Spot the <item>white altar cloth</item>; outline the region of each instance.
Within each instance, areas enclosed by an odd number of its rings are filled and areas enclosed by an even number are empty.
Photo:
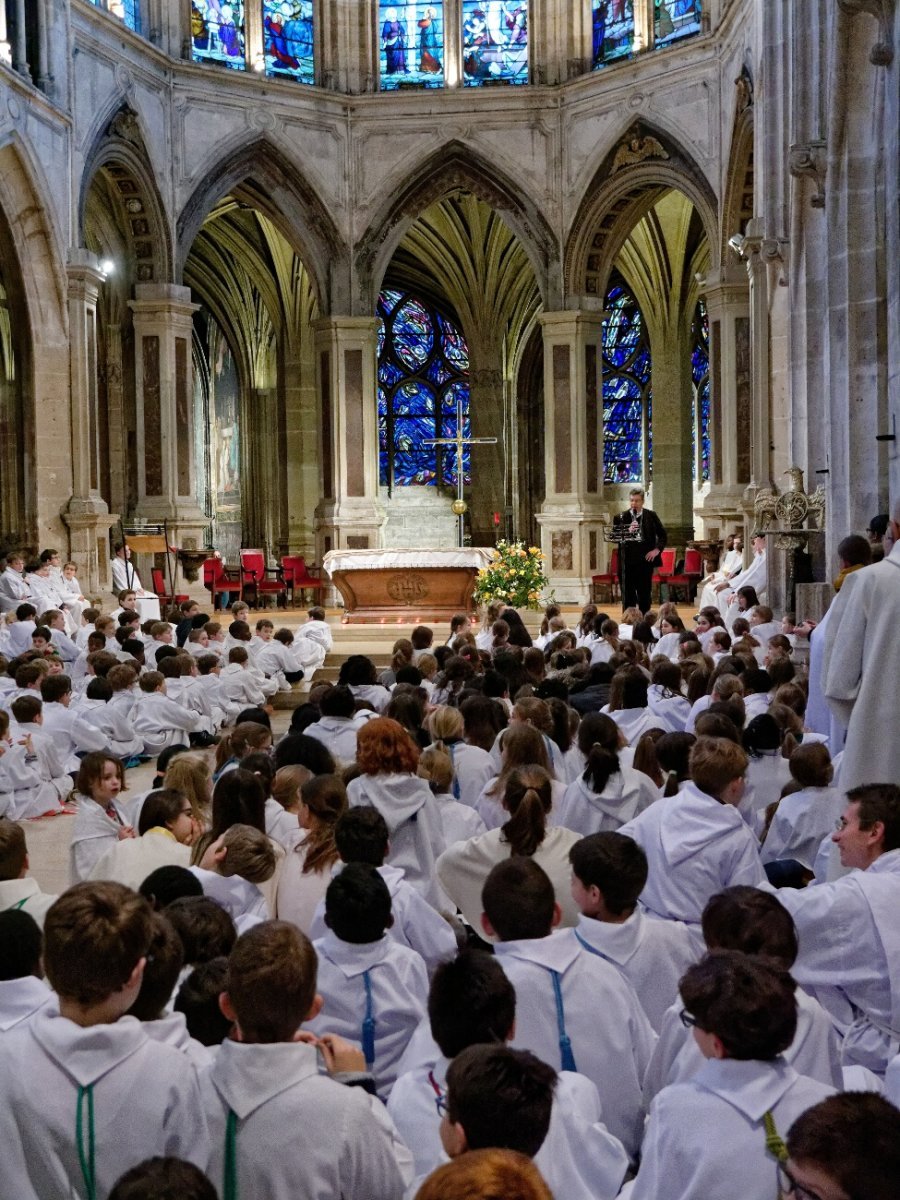
[[[484,548],[455,548],[443,550],[430,550],[411,548],[386,548],[382,549],[342,550],[331,551],[324,556],[323,567],[331,578],[336,571],[444,568],[460,567],[480,569],[492,562],[492,551]]]

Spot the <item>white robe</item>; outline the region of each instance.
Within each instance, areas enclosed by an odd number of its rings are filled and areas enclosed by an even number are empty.
[[[362,710],[350,717],[323,716],[304,730],[304,734],[318,740],[327,748],[338,763],[346,766],[355,762],[357,749],[357,734],[369,719],[373,719],[375,714],[368,710]]]
[[[658,685],[652,683],[648,690],[648,708],[665,723],[661,727],[677,732],[684,730],[692,709],[691,704],[684,695],[674,694]]]
[[[517,991],[516,1030],[511,1046],[529,1050],[557,1070],[562,1066],[561,1037],[569,1037],[576,1070],[596,1084],[607,1129],[621,1141],[632,1158],[640,1147],[644,1113],[641,1084],[656,1037],[629,983],[615,967],[583,949],[570,929],[542,938],[496,943],[495,950],[498,961]],[[562,1006],[560,1021],[551,972],[558,972]]]
[[[342,941],[330,932],[314,942],[319,961],[317,991],[325,1000],[320,1014],[306,1026],[317,1035],[335,1033],[363,1046],[363,1027],[367,1011],[365,979],[367,973],[371,990],[374,1024],[374,1063],[369,1068],[374,1076],[379,1096],[386,1099],[397,1076],[397,1065],[407,1042],[426,1012],[428,995],[428,975],[420,955],[385,936],[373,943],[353,944]]]
[[[95,864],[118,838],[119,830],[128,823],[118,802],[113,805],[120,817],[119,823],[106,815],[105,809],[91,798],[76,793],[76,811],[70,847],[70,879],[72,884],[87,879]]]
[[[766,1151],[763,1115],[771,1110],[779,1134],[784,1138],[796,1117],[832,1093],[834,1089],[799,1075],[781,1059],[769,1062],[710,1059],[692,1080],[668,1087],[653,1100],[643,1148],[641,1166],[634,1184],[622,1192],[630,1200],[707,1200],[727,1194],[739,1195],[741,1200],[771,1200],[778,1195],[777,1160]]]
[[[58,897],[52,894],[43,894],[37,880],[29,876],[22,878],[0,880],[0,912],[17,908],[33,917],[37,924],[42,927],[46,914]]]
[[[784,1059],[799,1073],[841,1091],[843,1083],[839,1041],[830,1017],[818,1001],[798,987],[795,994],[797,1003],[797,1028],[793,1042],[784,1053]],[[663,1015],[659,1030],[659,1036],[643,1083],[645,1100],[647,1104],[667,1086],[693,1078],[706,1062],[691,1030],[684,1028],[680,1016],[683,1007],[678,999]]]
[[[212,1148],[208,1174],[217,1190],[223,1187],[227,1112],[237,1115],[236,1144],[237,1184],[240,1197],[278,1200],[399,1200],[411,1178],[411,1161],[383,1107],[359,1088],[346,1086],[319,1073],[317,1049],[306,1043],[246,1044],[226,1040],[218,1052],[214,1067],[203,1079],[203,1102],[209,1126]]]
[[[554,814],[554,823],[585,836],[593,833],[616,831],[657,799],[656,789],[649,777],[622,762],[618,771],[611,775],[601,793],[595,793],[589,782],[580,777],[568,786],[562,800]]]
[[[675,732],[675,725],[666,718],[647,707],[632,709],[624,709],[613,711],[607,711],[607,715],[618,725],[627,739],[630,746],[635,747],[643,734],[652,729],[661,729],[665,732]]]
[[[393,923],[385,933],[390,939],[413,950],[421,956],[431,974],[441,962],[453,959],[457,952],[456,937],[448,922],[430,906],[405,879],[402,870],[384,864],[378,871],[390,891]],[[313,940],[325,937],[328,931],[324,921],[324,889],[323,897],[316,907],[309,935]],[[338,862],[328,876],[328,881],[339,873],[344,864]]]
[[[675,796],[659,800],[618,831],[632,837],[643,847],[649,861],[649,877],[641,897],[643,906],[658,916],[698,925],[707,900],[725,888],[739,884],[758,886],[766,881],[756,840],[737,809],[701,792],[695,785],[689,784]]]
[[[97,1196],[106,1197],[122,1173],[142,1160],[159,1155],[183,1158],[205,1170],[209,1154],[209,1139],[196,1072],[180,1052],[151,1040],[136,1019],[126,1015],[114,1024],[81,1028],[48,1006],[19,1030],[0,1039],[0,1174],[0,1194],[20,1200],[67,1200],[84,1192],[75,1123],[80,1088],[92,1088],[95,1127],[94,1144]],[[84,1146],[89,1155],[89,1123],[85,1117]]]
[[[808,700],[805,715],[805,723],[808,730],[827,737],[831,755],[835,756],[843,750],[847,726],[831,711],[823,691],[823,661],[832,608],[829,608],[809,636],[809,653]]]
[[[698,957],[694,938],[686,925],[653,917],[637,909],[624,923],[616,924],[581,916],[574,932],[584,950],[595,954],[616,966],[631,984],[654,1030],[659,1032],[665,1013],[677,998],[679,980]]]
[[[178,866],[186,868],[190,865],[190,849],[165,833],[152,828],[139,838],[118,840],[107,849],[94,865],[88,875],[89,879],[117,882],[136,890],[153,871],[164,866]]]
[[[617,1195],[628,1166],[628,1157],[620,1141],[609,1133],[602,1121],[600,1100],[594,1085],[585,1076],[572,1072],[558,1072],[548,1133],[534,1161],[554,1195],[567,1200],[610,1200]],[[400,1135],[413,1152],[417,1183],[447,1160],[440,1141],[440,1118],[437,1114],[435,1084],[445,1094],[449,1060],[442,1056],[428,1067],[400,1076],[394,1086],[387,1108]]]
[[[44,981],[34,976],[27,976],[9,980],[0,981],[0,1044],[4,1035],[19,1029],[32,1020],[41,1011],[55,1002],[55,995]],[[0,901],[0,911],[7,906]]]
[[[243,708],[264,706],[267,701],[266,694],[258,679],[250,670],[248,664],[230,663],[222,669],[219,678],[219,683],[223,695],[231,708],[235,710],[235,717]]]
[[[384,818],[388,828],[390,847],[388,862],[404,871],[406,879],[435,907],[441,906],[434,873],[435,862],[444,849],[444,837],[439,805],[425,781],[411,774],[360,775],[348,784],[347,791],[350,807],[371,806],[376,808]]]
[[[716,595],[716,602],[726,621],[726,625],[730,628],[739,614],[737,601],[729,605],[729,600],[742,587],[749,586],[755,589],[760,602],[764,602],[766,598],[767,582],[767,572],[766,551],[764,550],[755,556],[747,567],[729,580],[729,587]]]
[[[481,895],[484,884],[493,867],[510,857],[511,851],[509,844],[503,840],[500,829],[493,829],[480,836],[449,847],[437,861],[436,870],[441,886],[479,936],[486,937],[481,926],[482,905]],[[542,868],[551,880],[557,901],[561,906],[563,926],[574,926],[579,914],[571,894],[571,868],[568,851],[581,839],[581,835],[561,827],[547,828],[546,837],[532,856],[534,862]]]
[[[780,801],[761,851],[762,863],[794,859],[812,871],[823,838],[830,834],[845,805],[844,797],[841,791],[832,787],[811,787],[791,794]]]
[[[898,682],[900,678],[900,638],[896,635],[900,614],[900,542],[883,561],[847,575],[830,611],[823,664],[823,691],[835,716],[848,727],[841,770],[841,785],[844,790],[871,783],[896,782],[900,777],[900,739],[897,735]]]
[[[115,696],[109,701],[86,698],[79,701],[79,714],[82,720],[96,728],[105,739],[105,749],[123,759],[142,754],[144,749],[144,742],[142,737],[135,733],[130,717],[130,710],[124,712],[121,703],[115,703]]]
[[[142,693],[132,712],[132,723],[135,731],[143,740],[145,754],[155,756],[168,746],[189,744],[189,733],[199,729],[200,722],[198,715],[169,698],[164,693]]]
[[[496,774],[491,754],[480,747],[459,740],[444,743],[450,755],[454,771],[452,790],[454,797],[459,801],[474,808],[484,787]]]
[[[0,614],[15,610],[20,604],[26,602],[29,596],[29,587],[25,582],[22,574],[15,571],[10,567],[6,567],[0,575]]]
[[[799,937],[800,951],[793,973],[799,983],[814,993],[830,1012],[845,1010],[851,1004],[856,1015],[845,1035],[842,1052],[844,1064],[858,1064],[882,1076],[890,1059],[900,1051],[900,921],[900,848],[882,855],[865,871],[854,871],[832,883],[824,883],[801,890],[781,889],[776,895],[794,918]]]
[[[190,1036],[187,1027],[185,1014],[179,1012],[169,1012],[164,1016],[152,1021],[142,1021],[142,1027],[151,1040],[171,1047],[184,1054],[199,1072],[211,1067],[215,1060],[214,1051]]]
[[[24,746],[16,744],[10,746],[3,745],[4,752],[0,757],[0,815],[15,820],[38,816],[59,807],[59,794],[54,785],[44,779],[37,757],[28,755]]]

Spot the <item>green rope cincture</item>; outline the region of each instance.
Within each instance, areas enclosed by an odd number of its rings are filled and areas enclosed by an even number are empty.
[[[80,1166],[84,1183],[87,1200],[96,1200],[95,1139],[94,1106],[93,1085],[78,1088],[76,1119],[76,1139]],[[84,1142],[84,1128],[83,1113],[85,1097],[87,1101],[87,1148]]]

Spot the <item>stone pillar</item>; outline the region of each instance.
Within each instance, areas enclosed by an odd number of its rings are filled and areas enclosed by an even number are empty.
[[[487,343],[470,342],[470,422],[472,437],[496,437],[496,445],[474,446],[471,450],[471,487],[463,490],[470,509],[469,520],[473,545],[492,545],[497,534],[506,532],[507,487],[507,456],[510,442],[507,436],[507,411],[504,373],[501,367],[503,347],[492,340]],[[495,529],[493,517],[494,512],[500,513],[500,527]]]
[[[749,296],[750,330],[752,353],[751,398],[750,485],[754,492],[761,488],[771,486],[771,409],[769,369],[770,351],[769,308],[768,302],[769,270],[764,254],[767,243],[757,236],[749,236],[745,242],[743,252],[746,259],[750,287]]]
[[[743,493],[750,481],[751,412],[752,404],[750,346],[749,288],[745,272],[738,266],[725,266],[719,279],[707,281],[704,293],[708,310],[710,334],[710,388],[712,449],[709,491],[703,500],[697,515],[703,523],[705,535],[714,526],[722,536],[743,522]]]
[[[340,316],[320,319],[314,323],[321,438],[322,487],[315,516],[317,559],[332,549],[373,549],[381,546],[384,513],[378,501],[378,443],[376,381],[377,323],[373,318]]]
[[[14,70],[26,76],[30,75],[26,47],[26,27],[25,0],[14,0],[15,10],[15,19],[14,38],[12,48],[12,65]]]
[[[285,462],[288,507],[287,514],[287,535],[290,553],[303,553],[311,563],[315,558],[314,512],[321,497],[319,434],[321,426],[318,415],[315,362],[313,339],[304,329],[300,345],[294,347],[285,362],[285,392],[284,396],[286,453]]]
[[[71,252],[68,267],[68,313],[69,317],[72,495],[62,516],[70,531],[71,554],[80,568],[82,584],[94,592],[108,587],[108,530],[118,518],[109,513],[107,504],[100,494],[97,385],[97,305],[100,286],[105,279],[96,257],[88,250],[78,249]]]
[[[135,351],[138,473],[137,517],[153,522],[168,522],[170,543],[184,549],[197,549],[205,544],[208,519],[197,504],[194,454],[192,361],[191,356],[192,317],[198,306],[191,303],[189,288],[171,284],[137,284],[134,300],[128,302],[133,314]]]
[[[652,506],[666,527],[669,546],[681,549],[693,536],[693,488],[691,455],[686,451],[691,444],[693,413],[693,396],[689,342],[690,326],[686,328],[673,317],[661,328],[649,325],[652,363],[653,409],[652,413],[653,453],[652,476]]]
[[[605,568],[610,550],[602,538],[610,511],[603,500],[602,451],[602,417],[600,347],[603,317],[601,312],[547,312],[541,315],[544,349],[545,445],[546,497],[537,518],[550,581],[558,599],[567,602],[583,602],[589,592],[591,575]]]

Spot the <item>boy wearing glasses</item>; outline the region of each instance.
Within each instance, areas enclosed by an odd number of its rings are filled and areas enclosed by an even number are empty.
[[[781,1171],[781,1190],[786,1200],[895,1200],[900,1178],[900,1111],[877,1094],[862,1092],[835,1095],[810,1108],[795,1121],[787,1136],[788,1161]]]
[[[794,981],[782,966],[735,951],[715,951],[687,971],[681,982],[682,1015],[706,1061],[694,1078],[666,1087],[653,1101],[642,1149],[642,1162],[628,1200],[706,1200],[732,1190],[744,1200],[770,1200],[777,1195],[779,1166],[788,1158],[782,1138],[799,1115],[834,1092],[831,1087],[798,1074],[781,1056],[794,1039],[797,1021]]]

